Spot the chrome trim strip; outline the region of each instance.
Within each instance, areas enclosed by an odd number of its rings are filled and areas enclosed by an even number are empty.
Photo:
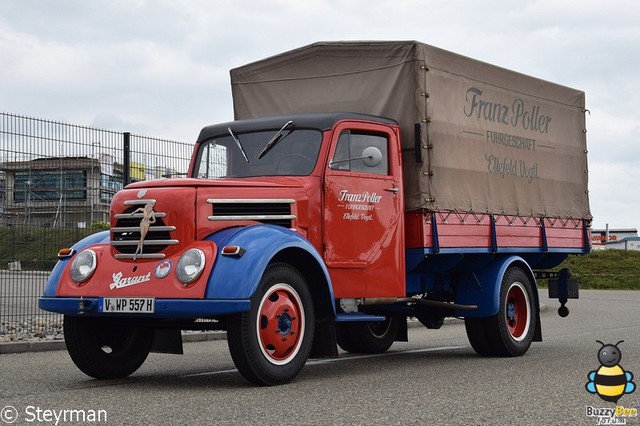
[[[175,226],[151,226],[148,231],[149,232],[173,231],[177,230]],[[134,227],[114,227],[110,229],[113,232],[136,232],[140,230],[140,226],[136,226]]]
[[[251,220],[251,221],[274,220],[291,220],[296,219],[296,215],[230,215],[228,216],[208,216],[208,220],[213,221],[246,221]]]
[[[170,240],[145,240],[143,243],[144,246],[155,245],[175,245],[179,243],[179,240]],[[111,241],[111,246],[137,246],[139,242],[138,240],[121,240],[117,241]]]
[[[117,219],[138,218],[142,218],[144,214],[140,213],[137,213],[133,215],[132,215],[128,213],[119,213],[121,214],[116,214],[115,217]],[[162,212],[154,212],[156,218],[162,218],[166,217],[166,213]]]
[[[212,204],[231,204],[240,203],[251,204],[284,203],[291,204],[295,203],[295,199],[207,199],[207,203]]]
[[[136,255],[135,259],[162,259],[166,257],[166,255],[162,253],[155,253],[151,254],[140,254]],[[118,253],[113,256],[117,259],[132,259],[134,258],[134,254],[126,254]]]
[[[150,202],[156,203],[156,199],[133,199],[131,200],[126,200],[122,203],[127,206],[136,205],[144,205]]]

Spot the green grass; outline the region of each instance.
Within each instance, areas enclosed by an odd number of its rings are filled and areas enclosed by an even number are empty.
[[[57,254],[60,248],[69,247],[84,237],[100,230],[95,227],[83,229],[73,228],[49,228],[22,226],[2,226],[0,230],[0,269],[6,269],[9,262],[20,261],[22,270],[50,271],[57,261]]]
[[[560,265],[557,269],[566,268],[570,268],[573,274],[572,279],[578,280],[581,289],[611,289],[640,290],[640,251],[610,250],[599,250],[584,256],[571,256]]]

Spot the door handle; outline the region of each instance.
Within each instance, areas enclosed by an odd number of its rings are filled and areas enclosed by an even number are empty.
[[[385,189],[385,191],[388,191],[394,193],[392,194],[397,194],[399,192],[399,188],[397,186],[393,186],[395,187]]]

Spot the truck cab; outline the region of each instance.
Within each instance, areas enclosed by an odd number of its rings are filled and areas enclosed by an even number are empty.
[[[336,298],[403,296],[405,291],[403,205],[402,176],[398,126],[393,120],[355,114],[308,114],[297,116],[245,121],[208,127],[201,132],[194,157],[191,175],[200,179],[213,179],[223,186],[240,178],[244,184],[254,186],[234,189],[233,194],[223,194],[220,189],[212,190],[213,219],[215,226],[240,226],[259,223],[269,223],[284,226],[308,240],[322,256],[330,277],[334,294]],[[287,206],[275,219],[260,208],[277,208],[273,200],[280,197]],[[256,202],[256,192],[260,192],[265,207]],[[254,204],[253,210],[247,210],[242,204]],[[275,188],[255,189],[267,184]]]

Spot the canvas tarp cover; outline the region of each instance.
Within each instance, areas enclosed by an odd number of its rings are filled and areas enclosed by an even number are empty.
[[[401,42],[321,42],[230,70],[235,118],[242,119],[310,112],[356,112],[394,118],[401,126],[406,207],[408,211],[422,209],[532,216],[590,218],[587,184],[588,180],[583,92],[501,68],[415,41]]]

